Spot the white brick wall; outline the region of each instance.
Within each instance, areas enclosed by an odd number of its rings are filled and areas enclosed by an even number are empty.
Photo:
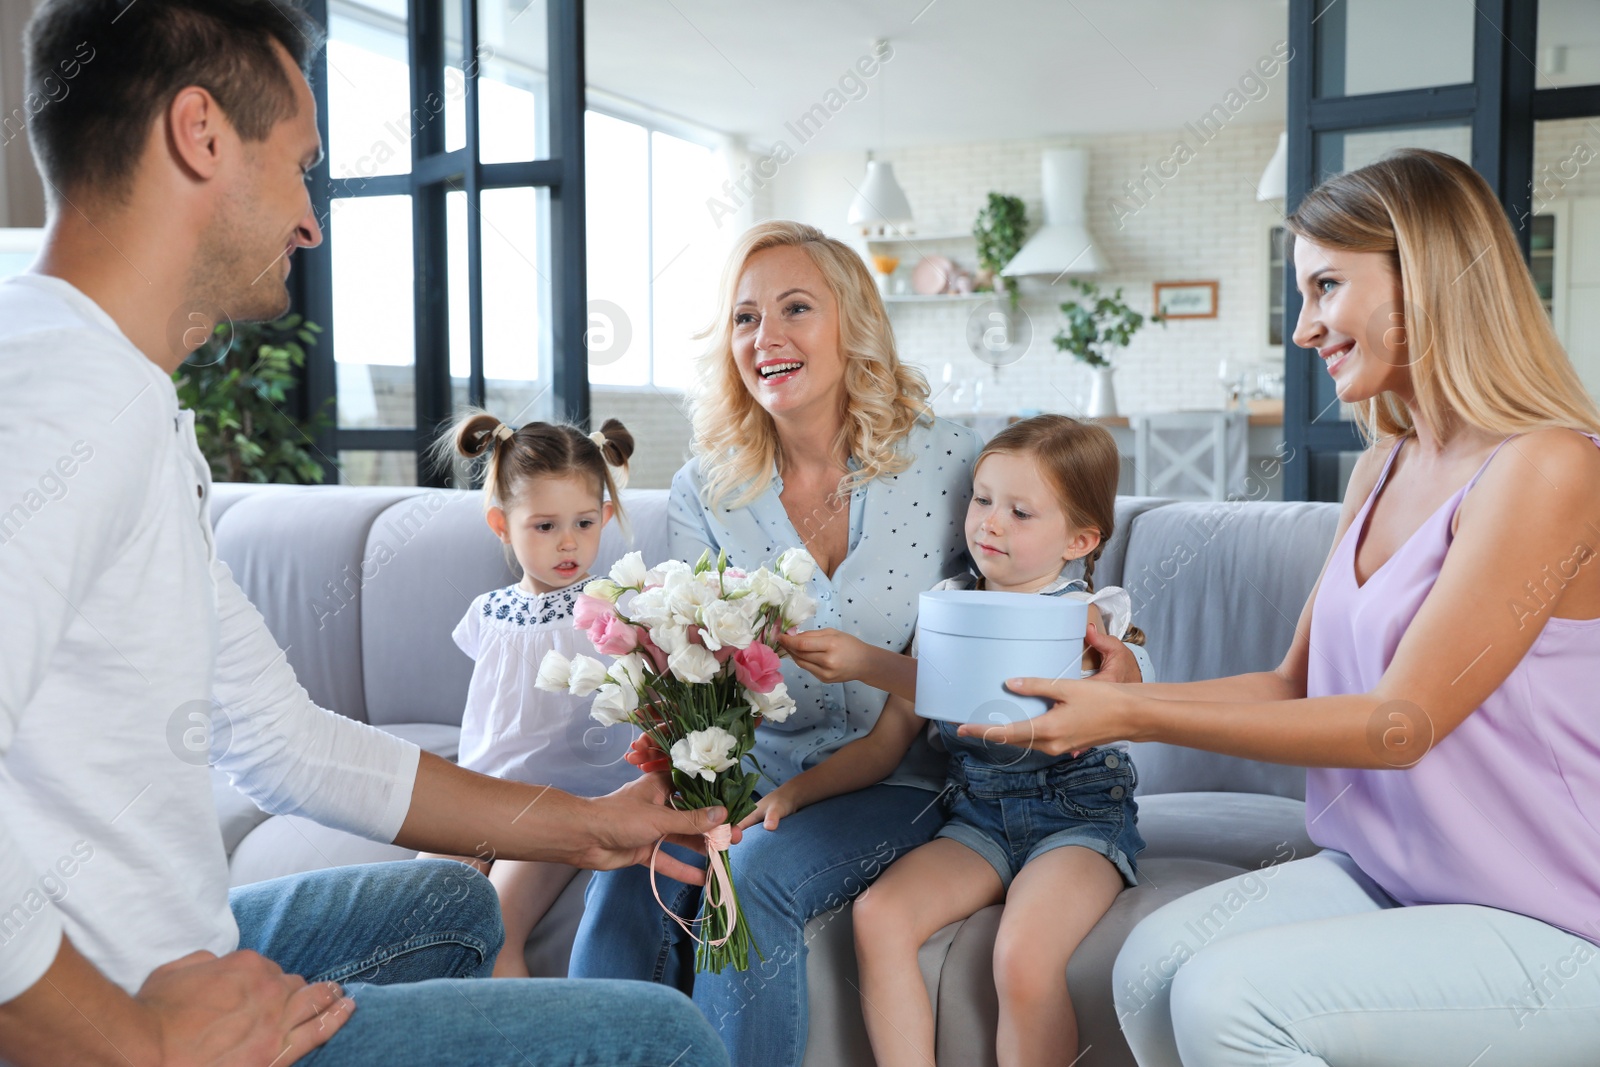
[[[1222,394],[1216,377],[1220,359],[1260,362],[1270,358],[1266,342],[1268,228],[1281,219],[1281,202],[1257,202],[1255,186],[1276,145],[1277,127],[1232,125],[1224,129],[1120,225],[1112,197],[1126,197],[1126,184],[1170,156],[1181,131],[1061,139],[921,146],[888,152],[923,232],[967,231],[991,190],[1023,197],[1033,225],[1042,222],[1040,163],[1042,149],[1063,145],[1090,150],[1089,227],[1112,269],[1092,280],[1104,289],[1123,287],[1125,299],[1138,311],[1151,311],[1154,281],[1218,280],[1220,313],[1215,320],[1187,320],[1147,327],[1118,359],[1117,391],[1122,412],[1218,406]],[[1064,281],[1052,287],[1045,278],[1023,281],[1022,308],[1031,318],[1034,340],[1021,360],[997,371],[974,356],[966,344],[966,322],[974,304],[889,305],[902,357],[922,366],[938,390],[943,367],[950,362],[953,380],[983,378],[982,406],[986,411],[1075,410],[1088,396],[1089,372],[1050,343],[1060,324],[1059,302],[1074,295]],[[803,220],[859,244],[842,221],[863,165],[859,153],[800,156],[779,173],[772,186],[773,214]],[[969,270],[976,268],[971,242],[943,241],[921,250],[948,255]],[[900,271],[913,267],[922,251],[907,247]],[[969,407],[970,387],[960,406]]]

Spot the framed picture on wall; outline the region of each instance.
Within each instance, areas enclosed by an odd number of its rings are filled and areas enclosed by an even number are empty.
[[[1168,319],[1188,319],[1215,318],[1218,314],[1218,281],[1180,281],[1176,282],[1157,282],[1154,286],[1154,305],[1156,312]]]

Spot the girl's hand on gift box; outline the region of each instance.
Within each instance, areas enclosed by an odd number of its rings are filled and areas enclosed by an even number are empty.
[[[1103,632],[1091,618],[1087,628],[1085,641],[1087,649],[1097,654],[1099,659],[1099,669],[1092,678],[1099,682],[1118,682],[1137,683],[1143,681],[1141,668],[1126,643]]]
[[[1044,697],[1055,702],[1043,715],[1001,725],[963,724],[958,729],[958,735],[994,744],[1005,744],[1028,748],[1051,755],[1080,754],[1096,745],[1131,738],[1131,726],[1128,720],[1136,698],[1123,686],[1103,684],[1100,680],[1070,680],[1035,678],[1020,678],[1007,680],[1006,687],[1017,694]]]
[[[801,806],[794,794],[787,786],[780,786],[760,798],[755,809],[740,822],[737,827],[741,831],[759,823],[768,831],[776,830],[781,819],[799,810]]]
[[[874,649],[856,637],[837,629],[825,628],[811,631],[793,631],[780,636],[779,643],[790,655],[798,665],[825,683],[835,683],[860,679],[866,671]]]

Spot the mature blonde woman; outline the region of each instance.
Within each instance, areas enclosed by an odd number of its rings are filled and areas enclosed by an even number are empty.
[[[1600,722],[1594,695],[1600,656],[1600,416],[1551,331],[1505,215],[1488,185],[1467,165],[1436,152],[1408,150],[1323,183],[1289,219],[1296,273],[1305,301],[1293,339],[1322,357],[1343,401],[1355,405],[1372,444],[1355,467],[1330,556],[1279,669],[1261,674],[1144,689],[1024,680],[1014,688],[1060,701],[1032,725],[1040,748],[1060,752],[1115,738],[1158,740],[1308,768],[1307,829],[1323,853],[1202,889],[1153,913],[1128,937],[1114,974],[1121,1025],[1141,1065],[1404,1064],[1413,1067],[1594,1064],[1600,1042]]]
[[[764,770],[779,784],[872,728],[886,695],[861,681],[825,681],[860,674],[851,660],[866,645],[900,652],[912,638],[919,594],[964,566],[963,524],[979,442],[966,428],[932,417],[924,378],[899,360],[885,310],[859,254],[810,226],[770,221],[747,232],[728,258],[694,412],[695,456],[674,478],[671,501],[671,554],[688,560],[724,548],[740,566],[758,566],[792,545],[805,545],[818,564],[808,588],[818,601],[818,628],[784,665],[785,681],[798,706],[786,722],[763,725],[754,752]],[[928,841],[943,820],[936,802],[945,763],[924,741],[883,784],[810,807],[784,820],[780,832],[751,828],[731,851],[742,908],[767,962],[742,973],[692,975],[692,944],[657,907],[642,869],[594,878],[570,967],[574,976],[646,978],[687,989],[722,1034],[734,1063],[777,1067],[802,1061],[808,1024],[803,929],[808,919],[857,895],[899,854]],[[662,898],[685,918],[697,913],[700,888],[662,879]],[[1102,641],[1108,677],[1140,677],[1126,645]]]

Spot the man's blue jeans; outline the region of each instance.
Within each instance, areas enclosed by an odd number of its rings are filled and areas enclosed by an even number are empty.
[[[229,895],[243,949],[252,949],[310,982],[337,980],[356,1001],[350,1021],[324,1046],[298,1062],[319,1067],[389,1067],[406,1064],[565,1067],[727,1067],[721,1041],[697,1009],[677,991],[644,983],[555,980],[486,980],[503,939],[498,900],[487,878],[455,860],[422,860],[329,869],[240,887]]]
[[[766,961],[752,959],[749,971],[693,974],[693,943],[660,909],[650,891],[647,871],[639,867],[599,873],[590,881],[569,974],[592,979],[646,979],[688,991],[724,1039],[733,1062],[744,1067],[797,1067],[803,1060],[809,1023],[806,972],[806,923],[815,916],[839,907],[863,891],[897,856],[930,840],[944,819],[933,790],[882,784],[814,804],[784,818],[775,832],[752,826],[729,852],[741,913]],[[663,877],[657,879],[663,901],[678,914],[693,919],[700,908],[701,890]]]

